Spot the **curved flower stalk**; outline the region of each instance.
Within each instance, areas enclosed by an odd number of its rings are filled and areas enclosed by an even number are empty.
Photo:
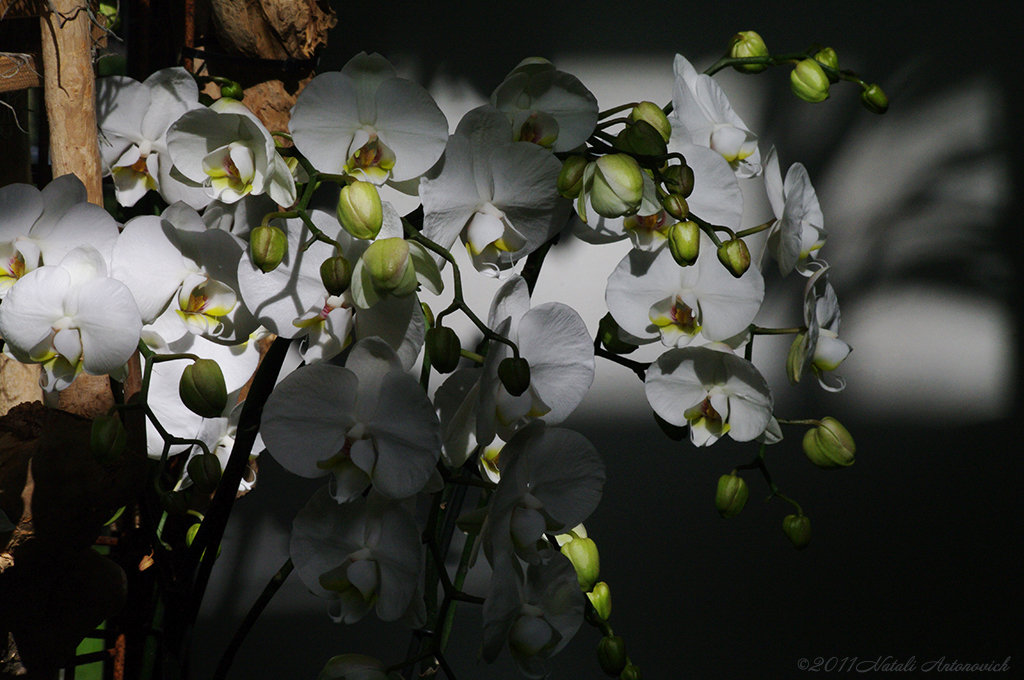
[[[332,474],[331,495],[339,502],[346,502],[356,498],[372,484],[375,490],[388,498],[401,499],[417,494],[434,475],[441,448],[439,423],[433,407],[415,379],[406,374],[395,352],[379,338],[367,338],[356,343],[349,354],[344,368],[322,363],[297,369],[279,383],[266,404],[262,418],[261,432],[270,454],[286,469],[301,476],[313,478]],[[296,440],[302,440],[303,446],[295,447]]]
[[[829,374],[842,363],[853,349],[838,337],[841,316],[837,296],[826,275],[830,267],[821,265],[808,280],[805,288],[804,319],[808,330],[795,339],[788,360],[788,371],[791,383],[796,384],[808,370],[813,371],[823,389],[832,392],[838,392],[845,388],[846,383],[842,377]]]
[[[574,76],[557,70],[551,62],[542,58],[527,58],[518,64],[491,95],[490,104],[507,116],[512,124],[514,141],[529,141],[556,152],[568,152],[582,145],[594,130],[598,119],[598,102],[592,93]]]
[[[467,113],[449,140],[440,173],[434,179],[421,179],[420,191],[424,212],[424,235],[448,250],[460,236],[479,271],[494,277],[510,269],[515,262],[533,252],[565,226],[571,204],[557,194],[557,180],[561,166],[550,153],[534,144],[512,141],[511,125],[503,114],[490,106],[482,106]]]
[[[256,116],[237,100],[222,98],[208,108],[199,108],[186,112],[172,124],[167,133],[168,149],[176,170],[188,185],[203,188],[208,198],[233,203],[248,195],[267,194],[280,205],[289,206],[296,201],[296,184],[290,169],[276,149],[273,138]]]
[[[0,188],[0,301],[4,298],[8,290],[24,275],[43,265],[56,265],[72,250],[83,245],[89,245],[97,250],[109,264],[114,243],[118,236],[118,225],[106,211],[99,207],[88,203],[84,185],[76,176],[69,174],[54,179],[41,191],[28,184],[13,184]]]
[[[103,375],[120,371],[136,349],[143,324],[135,300],[125,284],[108,276],[108,268],[103,256],[92,246],[85,245],[71,250],[57,265],[45,265],[26,274],[10,289],[0,308],[0,335],[4,337],[6,351],[23,363],[41,363],[44,370],[39,383],[48,391],[65,389],[82,370],[93,375]]]
[[[760,308],[764,295],[764,280],[757,268],[752,266],[741,278],[734,278],[716,258],[714,244],[702,232],[700,254],[695,264],[685,267],[678,266],[667,247],[656,252],[630,251],[609,277],[606,292],[607,306],[614,319],[625,332],[642,340],[651,341],[658,339],[667,347],[680,347],[692,343],[698,334],[711,341],[724,341],[744,331],[752,321]]]
[[[289,128],[296,146],[322,173],[345,174],[380,185],[390,180],[401,182],[418,177],[435,165],[444,150],[448,135],[448,121],[427,91],[417,84],[397,76],[394,67],[382,56],[363,52],[350,60],[341,71],[320,74],[307,84],[293,107]]]
[[[182,67],[159,70],[141,83],[121,75],[97,79],[97,118],[100,135],[100,147],[105,175],[113,175],[116,199],[121,206],[131,207],[150,190],[158,191],[167,203],[183,201],[197,209],[205,206],[210,199],[202,189],[184,184],[171,174],[172,163],[167,146],[167,131],[176,120],[188,111],[203,108],[198,101],[199,90],[194,78]]]
[[[735,355],[726,346],[676,348],[662,354],[648,370],[645,387],[648,400],[653,410],[668,423],[677,426],[689,426],[691,442],[696,446],[709,446],[726,434],[736,441],[751,441],[766,431],[772,418],[773,399],[766,381],[751,363]]]
[[[802,164],[796,163],[789,168],[783,185],[777,152],[773,145],[766,157],[764,167],[764,176],[767,194],[777,221],[769,233],[766,248],[778,262],[780,273],[786,277],[794,268],[804,276],[811,276],[814,272],[806,266],[825,242],[827,235],[823,227],[823,217],[815,191],[811,184],[806,170]]]
[[[389,501],[374,493],[365,498],[359,497],[348,503],[338,505],[326,488],[320,488],[293,522],[290,551],[298,576],[312,593],[331,600],[329,613],[336,622],[352,623],[364,617],[373,608],[382,621],[395,621],[408,614],[410,609],[422,609],[422,603],[415,601],[423,563],[423,549],[418,528],[411,514],[400,504]]]
[[[179,324],[161,324],[159,332],[167,334],[162,339],[170,344],[190,332],[227,345],[245,342],[257,326],[256,321],[239,299],[238,264],[245,252],[242,240],[221,229],[208,229],[196,211],[181,202],[167,208],[161,217],[141,216],[129,221],[114,247],[112,270],[115,276],[126,284],[134,295],[145,323],[152,323],[162,314],[173,314]]]
[[[680,55],[676,55],[674,63],[676,78],[672,96],[673,112],[671,117],[679,121],[688,133],[694,144],[712,149],[728,161],[740,178],[748,178],[761,174],[760,153],[757,147],[757,139],[733,110],[722,88],[709,76],[697,73],[690,62]]]

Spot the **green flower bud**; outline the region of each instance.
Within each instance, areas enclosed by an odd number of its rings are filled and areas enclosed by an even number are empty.
[[[667,145],[660,132],[653,126],[645,120],[640,120],[625,127],[616,138],[614,145],[618,150],[635,154],[649,156],[664,156],[667,152]]]
[[[421,303],[421,309],[423,313],[426,327],[429,328],[433,327],[435,324],[435,318],[433,313],[430,307],[425,303]]]
[[[592,605],[596,614],[601,620],[606,621],[610,618],[611,608],[612,607],[610,589],[606,582],[599,582],[594,585],[592,590],[586,594]]]
[[[814,59],[820,64],[835,70],[839,69],[838,57],[834,49],[830,47],[826,47],[815,54]],[[832,75],[826,74],[830,83],[834,84],[838,82],[839,78]]]
[[[279,266],[287,252],[287,237],[281,229],[271,226],[258,226],[251,231],[249,243],[250,254],[253,264],[263,272],[268,273]]]
[[[410,294],[416,290],[417,284],[414,267],[411,260],[409,245],[404,239],[395,237],[374,241],[362,255],[363,265],[371,280],[373,287],[381,294],[390,293],[400,297]]]
[[[763,40],[759,34],[753,31],[742,31],[733,36],[729,43],[729,57],[734,58],[744,58],[765,57],[769,56],[769,52]],[[768,64],[744,64],[733,66],[738,72],[751,74],[759,73],[768,68]]]
[[[127,432],[120,418],[116,415],[100,415],[93,420],[90,439],[90,452],[101,465],[108,465],[118,462],[124,455],[127,443]]]
[[[528,361],[524,358],[507,357],[500,362],[498,368],[498,375],[501,382],[510,395],[517,397],[523,394],[528,388],[530,384],[530,369]]]
[[[877,84],[871,84],[861,92],[861,100],[863,105],[870,111],[877,114],[882,114],[886,112],[888,108],[888,98]]]
[[[829,97],[829,81],[819,63],[813,59],[805,59],[798,63],[791,73],[791,88],[794,94],[803,100],[813,103],[821,102]]]
[[[596,544],[592,539],[584,537],[573,539],[561,547],[561,552],[569,558],[576,570],[579,584],[584,593],[590,591],[599,578],[599,554]]]
[[[671,136],[671,126],[664,112],[657,104],[647,101],[643,101],[636,105],[630,112],[629,119],[635,123],[642,120],[651,126],[659,133],[663,140],[667,143]]]
[[[433,327],[426,331],[425,345],[431,364],[439,373],[446,374],[455,370],[461,358],[461,345],[459,337],[451,328],[443,327]]]
[[[352,270],[351,264],[344,256],[338,255],[326,259],[320,266],[320,277],[329,295],[340,296],[351,286]]]
[[[622,340],[619,335],[619,326],[609,312],[600,320],[598,335],[602,344],[607,350],[616,354],[627,354],[636,350],[639,347]]]
[[[715,500],[716,509],[723,518],[730,518],[737,515],[744,507],[749,495],[749,489],[744,479],[734,474],[721,475],[718,482]]]
[[[799,333],[794,339],[791,345],[787,358],[786,368],[788,378],[792,385],[798,384],[803,375],[807,350],[806,333]]]
[[[222,475],[222,469],[218,457],[212,453],[193,456],[189,461],[186,468],[189,477],[198,492],[204,494],[210,494],[216,490]]]
[[[599,215],[610,218],[633,214],[638,210],[643,196],[643,174],[636,160],[626,154],[615,154],[602,157],[595,161],[590,196],[593,208]]]
[[[642,680],[642,676],[638,667],[632,664],[628,664],[619,676],[619,680]]]
[[[598,651],[598,661],[603,671],[608,675],[612,677],[618,677],[627,665],[627,659],[624,641],[620,636],[606,636],[599,642]]]
[[[734,238],[724,242],[717,250],[717,255],[719,260],[734,277],[739,278],[748,270],[751,262],[750,254],[745,242],[741,239]]]
[[[184,369],[179,384],[179,396],[185,406],[193,412],[205,418],[213,418],[221,416],[227,405],[227,395],[226,386],[223,374],[219,366],[214,360],[206,359],[198,359]]]
[[[662,200],[662,205],[665,211],[672,217],[678,220],[685,220],[689,215],[688,203],[684,197],[679,194],[673,194],[669,193]]]
[[[582,156],[570,156],[564,162],[557,181],[557,188],[560,195],[566,198],[573,199],[578,196],[583,185],[583,179],[585,170],[588,163]]]
[[[694,175],[691,167],[685,164],[673,165],[663,170],[661,174],[664,185],[667,191],[672,194],[677,194],[685,198],[691,194],[694,186]]]
[[[169,514],[178,515],[185,515],[189,509],[189,504],[188,499],[185,493],[181,491],[173,491],[161,495],[159,500],[162,508]]]
[[[107,1],[101,0],[98,6],[98,14],[104,17],[105,21],[105,28],[112,32],[116,32],[120,25],[120,17],[116,0],[112,1]]]
[[[342,188],[337,208],[337,214],[339,221],[348,233],[357,238],[367,240],[374,239],[380,231],[383,221],[382,206],[378,190],[373,184],[361,181],[355,181]]]
[[[700,239],[700,227],[694,222],[688,220],[671,226],[668,233],[668,244],[674,260],[681,266],[689,266],[695,263],[699,255]]]
[[[810,519],[805,515],[802,514],[798,515],[789,515],[784,518],[783,525],[783,530],[793,545],[797,549],[803,549],[809,544],[811,535]]]
[[[238,82],[232,81],[228,81],[227,83],[221,85],[220,92],[222,98],[228,98],[240,101],[244,99],[244,89]]]
[[[832,417],[825,417],[817,427],[808,430],[805,434],[803,441],[803,450],[812,463],[823,468],[832,468],[849,466],[855,462],[856,447],[852,436],[847,429]]]

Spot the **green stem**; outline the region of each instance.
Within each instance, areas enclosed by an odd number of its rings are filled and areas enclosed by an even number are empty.
[[[752,325],[751,330],[752,335],[777,335],[796,334],[805,332],[809,329],[805,326],[782,328],[765,328]]]
[[[760,225],[736,232],[735,237],[738,238],[743,238],[766,230],[770,228],[775,224],[776,220],[774,218]]]
[[[598,118],[602,120],[619,112],[631,109],[637,106],[637,103],[634,102],[620,105],[599,113]]]

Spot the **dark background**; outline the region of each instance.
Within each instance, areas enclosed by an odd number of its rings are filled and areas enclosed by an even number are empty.
[[[717,476],[752,457],[752,450],[725,441],[700,451],[665,439],[650,420],[616,422],[584,408],[566,424],[588,435],[603,454],[609,471],[603,502],[586,526],[601,548],[602,578],[611,585],[614,603],[611,623],[646,678],[801,677],[800,658],[914,661],[919,676],[928,661],[979,663],[1009,660],[1012,677],[1024,666],[1020,620],[1020,387],[986,417],[971,407],[925,410],[878,393],[870,409],[805,385],[787,403],[838,414],[858,441],[858,464],[837,472],[822,472],[804,461],[796,436],[769,461],[782,490],[798,499],[813,521],[814,537],[806,551],[794,551],[780,531],[784,503],[761,503],[767,488],[751,473],[751,499],[743,513],[729,521],[719,519],[711,503]],[[323,68],[337,68],[359,50],[378,51],[398,63],[413,64],[422,83],[444,72],[464,75],[485,97],[524,56],[618,56],[682,53],[705,66],[736,30],[757,29],[774,52],[800,49],[815,41],[835,47],[842,62],[883,86],[893,110],[927,110],[938,95],[948,95],[949,138],[927,143],[948,144],[981,112],[956,106],[956,94],[988,82],[995,125],[977,146],[943,157],[943,167],[919,167],[899,203],[867,215],[871,228],[857,231],[856,252],[870,255],[848,265],[839,292],[845,308],[886,290],[938,284],[996,308],[1012,329],[1020,329],[1021,112],[1019,22],[980,3],[931,5],[926,13],[898,3],[798,4],[736,2],[719,5],[596,2],[482,6],[451,2],[441,9],[420,5],[338,4],[339,20]],[[237,505],[225,549],[197,631],[194,667],[198,678],[213,665],[246,609],[286,557],[284,533],[318,482],[293,478],[264,456],[257,491]],[[331,624],[323,602],[309,595],[293,575],[250,634],[231,677],[314,678],[330,656],[361,651],[393,664],[404,655],[409,632],[369,617],[353,627]],[[784,73],[770,73],[769,113],[758,133],[807,166],[812,179],[836,172],[831,152],[868,118],[850,88],[814,110],[815,124],[790,94]],[[447,655],[459,678],[519,678],[506,651],[492,668],[477,662],[479,611],[463,604]],[[603,678],[594,656],[599,635],[586,625],[552,664],[554,678]],[[907,234],[910,215],[928,215],[941,199],[938,215],[955,213],[959,229],[912,232],[928,246],[918,258],[896,257],[895,234]],[[982,162],[995,165],[1006,179],[987,208],[957,200],[956,187]],[[1006,369],[1016,387],[1021,345],[1014,330]],[[919,385],[922,404],[934,403],[929,390],[952,388],[940,381]],[[952,309],[943,334],[968,334]],[[956,178],[950,196],[927,190],[934,183]],[[957,356],[934,361],[936,377],[950,370]],[[892,143],[894,158],[901,153],[902,136]]]

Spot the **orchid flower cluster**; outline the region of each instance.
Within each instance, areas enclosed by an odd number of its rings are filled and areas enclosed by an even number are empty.
[[[73,176],[59,177],[42,190],[19,184],[0,189],[0,330],[8,356],[41,365],[43,390],[55,395],[83,372],[122,380],[137,348],[146,362],[141,396],[148,416],[148,454],[159,467],[163,507],[172,513],[194,493],[253,489],[253,470],[228,476],[232,461],[266,451],[290,473],[327,481],[293,521],[290,564],[309,590],[325,599],[333,619],[352,623],[369,613],[427,631],[421,655],[391,666],[356,654],[332,658],[321,678],[383,677],[403,666],[429,658],[454,677],[443,651],[457,600],[483,604],[482,658],[493,662],[506,647],[527,677],[543,677],[547,660],[566,645],[586,619],[603,633],[598,659],[611,677],[640,677],[610,626],[610,586],[599,581],[596,544],[583,525],[599,503],[606,478],[602,456],[581,434],[558,427],[580,404],[594,380],[595,355],[630,368],[643,379],[651,408],[666,430],[704,448],[727,436],[758,448],[753,464],[765,473],[764,447],[782,442],[781,423],[810,424],[803,445],[810,460],[825,468],[852,464],[854,441],[836,420],[784,421],[774,415],[772,389],[750,358],[755,336],[788,331],[796,336],[785,367],[793,384],[812,373],[826,390],[843,389],[834,373],[851,349],[840,337],[840,312],[822,255],[827,235],[813,185],[799,162],[783,173],[777,150],[762,148],[711,75],[728,65],[750,73],[790,63],[794,93],[814,102],[839,78],[860,83],[869,109],[885,110],[882,92],[839,68],[831,49],[771,57],[755,32],[734,37],[728,55],[703,74],[678,55],[670,104],[637,102],[604,111],[581,81],[543,59],[525,59],[495,88],[489,103],[465,114],[451,135],[447,118],[424,87],[404,78],[380,55],[359,54],[340,71],[317,75],[299,95],[287,134],[270,132],[243,104],[226,96],[205,107],[196,80],[182,68],[162,69],[143,82],[113,76],[98,81],[100,147],[119,205],[130,208],[152,190],[168,207],[121,223],[86,201],[83,185]],[[569,237],[599,245],[628,238],[633,247],[607,277],[607,311],[595,339],[577,310],[560,302],[532,305],[531,294],[549,247]],[[771,266],[806,278],[802,327],[781,330],[756,326]],[[266,402],[250,410],[262,441],[235,447],[236,434],[249,425],[240,395],[261,362],[260,339],[289,345],[281,376]],[[461,240],[477,272],[503,281],[484,321],[462,300],[463,275],[450,251]],[[759,226],[743,230],[743,182],[761,181],[772,209]],[[723,517],[738,513],[749,492],[737,469],[720,480],[716,502]],[[469,594],[461,586],[481,551],[492,572],[485,592]],[[483,339],[470,351],[445,319],[461,312]],[[795,546],[807,545],[809,524],[799,505],[784,527]],[[467,545],[454,576],[445,563],[457,518]],[[663,352],[649,365],[622,355],[660,342]],[[429,307],[449,279],[456,299],[435,315]],[[462,509],[469,492],[480,495],[477,511]],[[449,376],[431,390],[432,369]]]

